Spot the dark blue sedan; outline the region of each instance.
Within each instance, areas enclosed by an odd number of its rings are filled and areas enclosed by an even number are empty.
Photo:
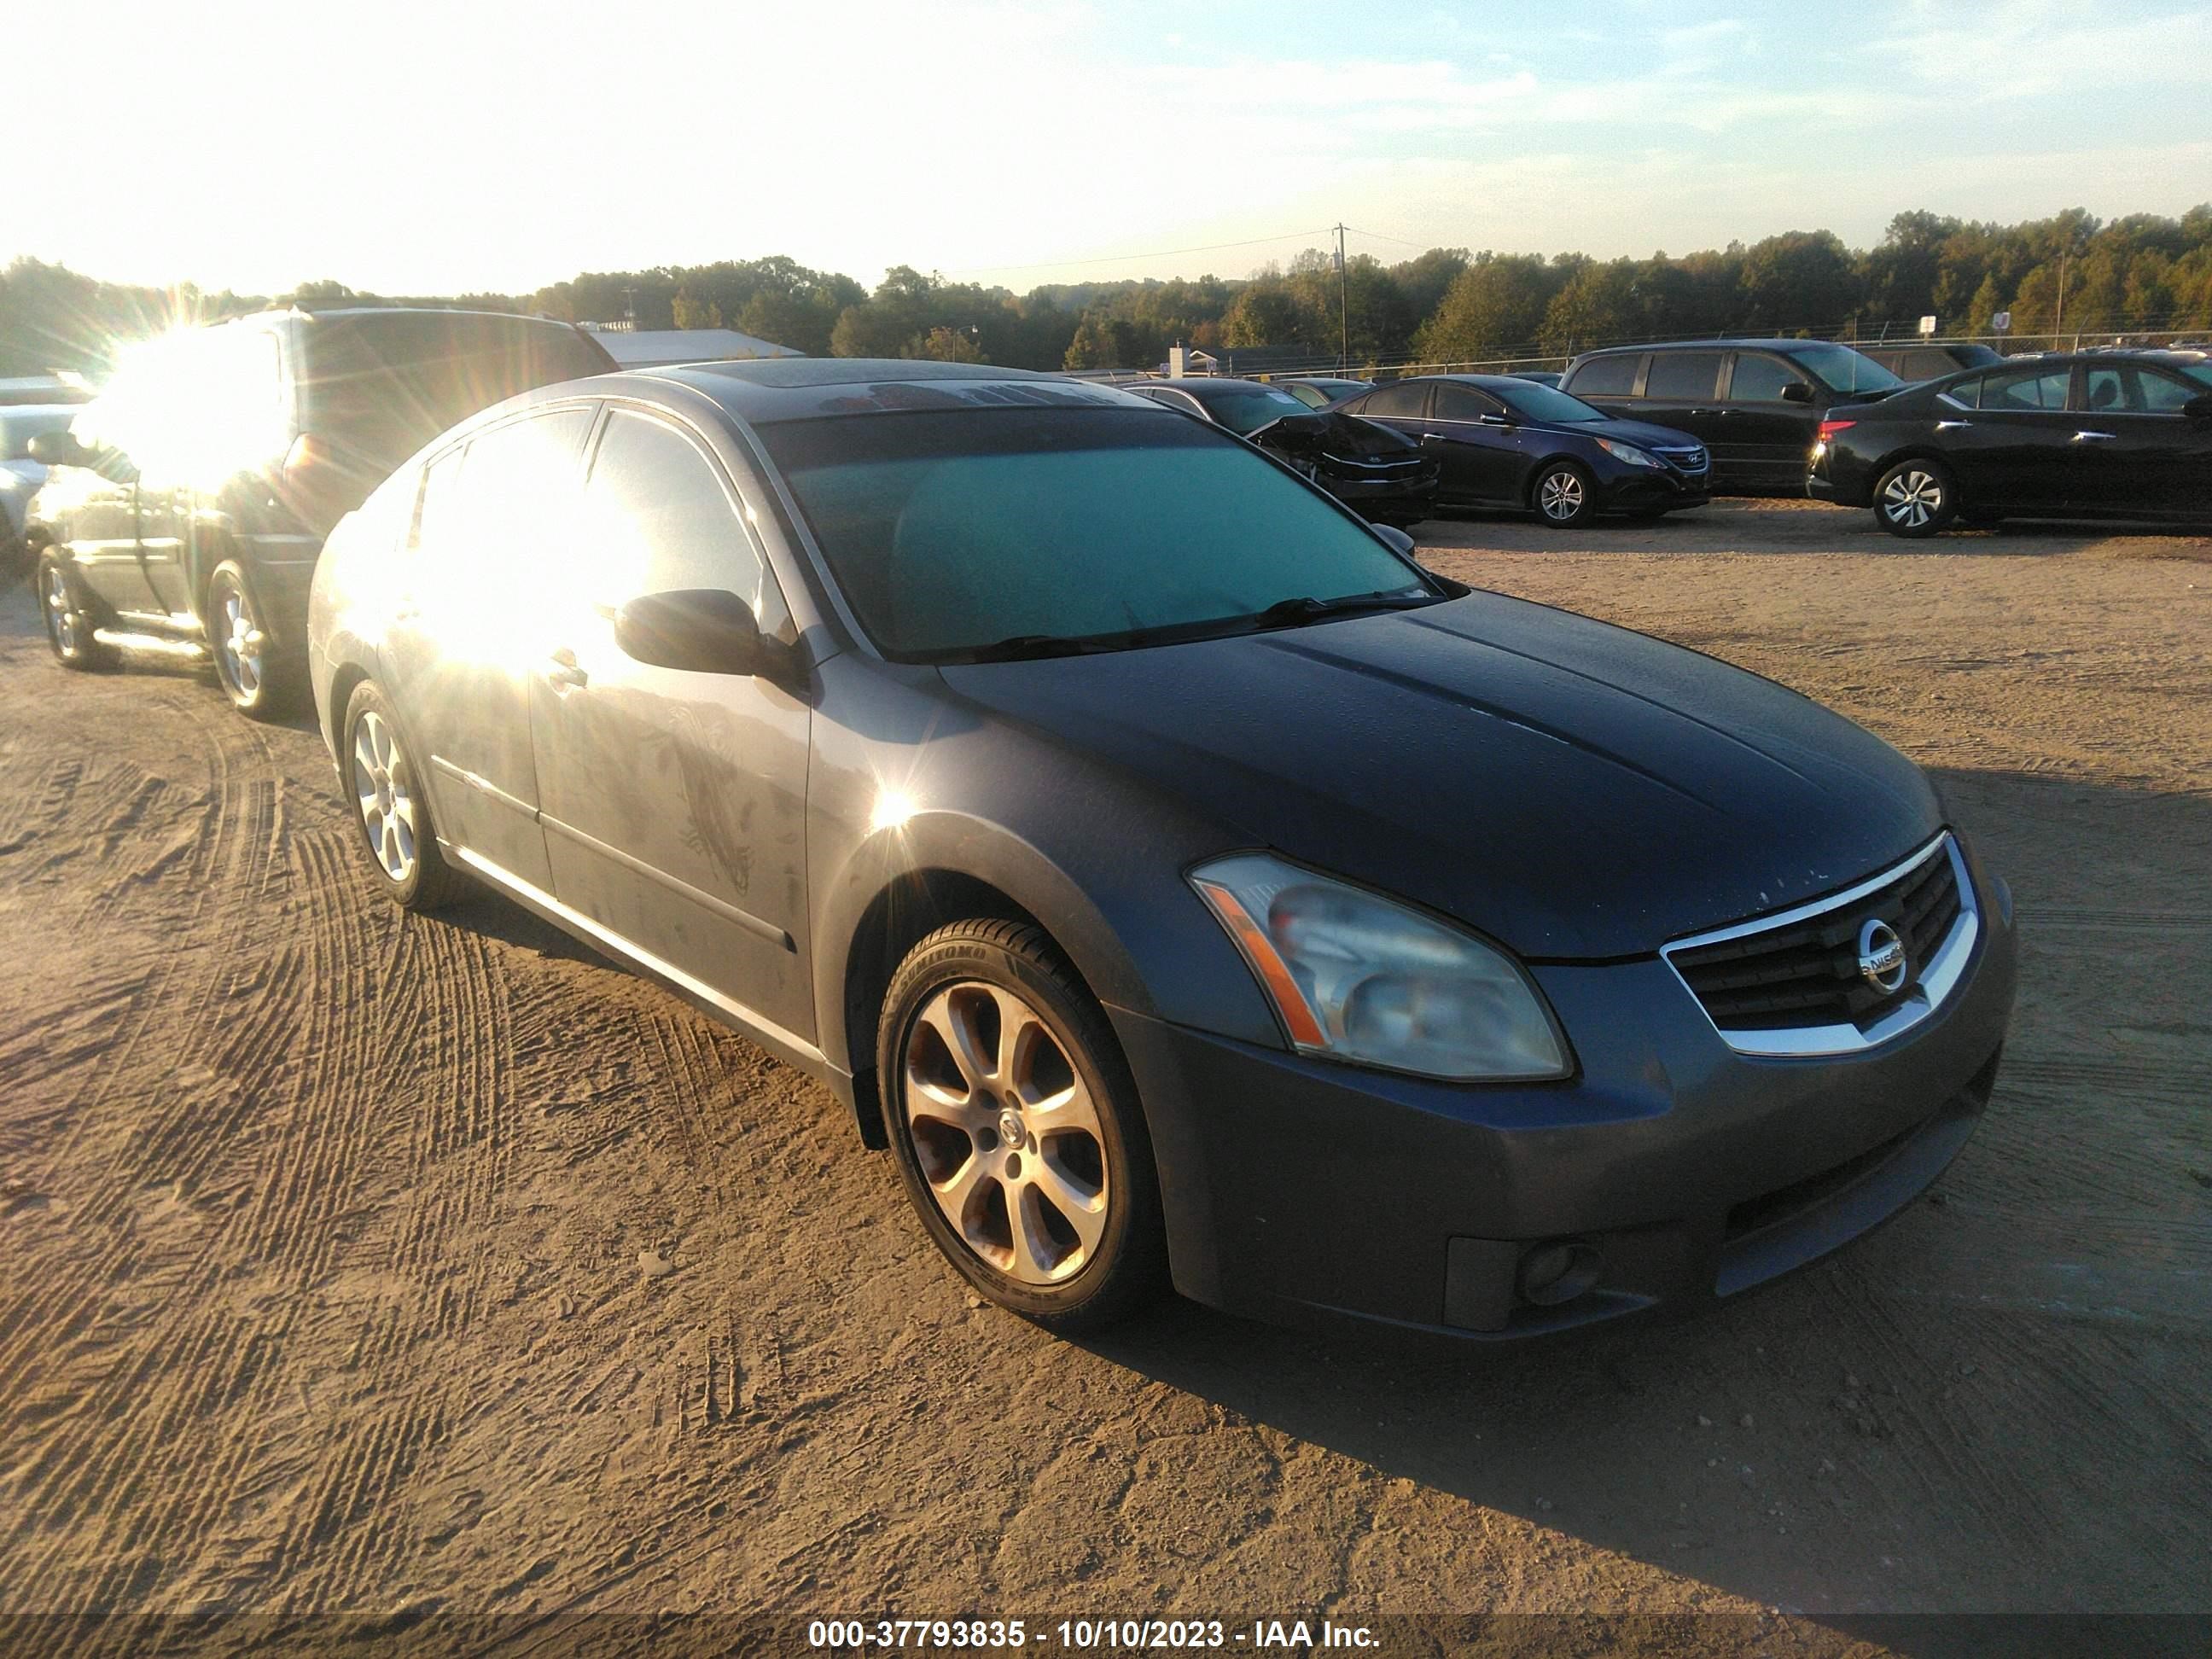
[[[1618,418],[1553,387],[1518,376],[1450,374],[1403,379],[1335,405],[1336,410],[1388,426],[1419,441],[1440,463],[1439,506],[1530,511],[1554,527],[1575,527],[1607,514],[1646,519],[1707,504],[1711,493],[1711,456],[1698,438],[1676,429]]]

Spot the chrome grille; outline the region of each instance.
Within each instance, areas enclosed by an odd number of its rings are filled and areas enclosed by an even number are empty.
[[[1693,477],[1704,475],[1709,470],[1710,459],[1707,451],[1701,446],[1675,446],[1672,447],[1655,447],[1654,453],[1681,472]]]
[[[1662,952],[1729,1045],[1747,1054],[1796,1054],[1844,1052],[1874,1046],[1916,1024],[1942,1002],[1962,972],[1979,926],[1971,884],[1954,839],[1947,833],[1899,866],[1826,900],[1668,945]],[[1885,991],[1860,969],[1861,933],[1871,921],[1887,924],[1905,945],[1905,974],[1895,991]]]

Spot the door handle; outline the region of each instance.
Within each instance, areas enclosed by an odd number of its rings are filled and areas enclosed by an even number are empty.
[[[1445,441],[1447,434],[1435,432],[1425,431],[1419,434],[1423,441]]]
[[[552,652],[540,668],[541,676],[557,690],[582,688],[588,684],[588,674],[577,662],[572,650],[562,647]]]
[[[1948,431],[1970,428],[1973,424],[1971,421],[1957,420],[1942,420],[1936,422],[1934,429],[1938,432]]]
[[[2087,442],[2107,441],[2113,440],[2115,434],[2109,432],[2083,429],[2076,431],[2072,441],[2076,443]]]

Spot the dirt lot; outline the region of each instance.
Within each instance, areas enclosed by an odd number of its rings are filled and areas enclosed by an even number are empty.
[[[1498,1353],[1383,1353],[1171,1307],[1109,1341],[1063,1344],[970,1301],[908,1217],[889,1161],[865,1155],[833,1099],[662,994],[495,900],[438,921],[405,920],[370,893],[315,736],[234,718],[198,667],[158,656],[91,679],[53,668],[20,586],[0,611],[0,1613],[126,1609],[522,1615],[700,1609],[808,1614],[1783,1608],[1803,1643],[1836,1634],[1824,1615],[1914,1609],[2212,1610],[2212,543],[2043,532],[1900,544],[1857,514],[1774,504],[1564,539],[1505,520],[1431,526],[1427,557],[1453,575],[1644,628],[1776,677],[1860,719],[1925,764],[2016,892],[2027,942],[2016,1032],[1986,1126],[1928,1201],[1841,1258],[1703,1321]]]

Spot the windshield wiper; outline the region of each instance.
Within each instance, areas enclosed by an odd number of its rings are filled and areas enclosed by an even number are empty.
[[[1310,621],[1368,611],[1411,608],[1435,602],[1440,596],[1414,588],[1324,599],[1303,595],[1281,600],[1255,614],[1250,620],[1259,626],[1292,625]]]

